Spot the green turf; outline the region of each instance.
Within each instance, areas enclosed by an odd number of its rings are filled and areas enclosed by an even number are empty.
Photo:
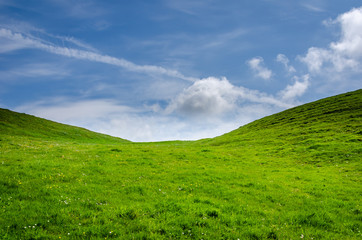
[[[256,121],[217,138],[186,142],[182,141],[147,143],[135,143],[26,115],[0,109],[0,239],[239,239],[361,239],[362,215],[360,206],[362,193],[361,180],[362,89],[297,107]]]

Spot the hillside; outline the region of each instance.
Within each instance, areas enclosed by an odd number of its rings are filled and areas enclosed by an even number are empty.
[[[95,142],[99,141],[108,142],[118,142],[127,141],[121,139],[93,132],[83,128],[75,127],[63,124],[58,123],[26,114],[14,112],[9,110],[0,108],[0,131],[2,136],[6,135],[9,136],[20,136],[33,138],[40,139],[46,139],[64,141],[82,141]]]
[[[361,211],[361,157],[362,91],[358,90],[307,104],[258,120],[217,138],[190,142],[181,141],[148,143],[134,143],[34,117],[5,110],[0,111],[0,239],[226,239],[361,239],[362,218]]]
[[[308,154],[308,158],[304,161],[319,161],[323,160],[334,161],[343,161],[347,154],[349,159],[360,160],[362,149],[361,143],[362,139],[362,90],[347,93],[323,99],[296,107],[255,121],[240,128],[217,138],[201,141],[212,146],[237,147],[255,147],[264,152],[276,155],[299,155],[302,159]]]

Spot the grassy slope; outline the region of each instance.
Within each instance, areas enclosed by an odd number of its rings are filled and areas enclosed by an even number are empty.
[[[275,156],[293,156],[307,162],[336,162],[343,161],[348,154],[348,159],[359,160],[361,151],[360,144],[362,132],[361,124],[362,114],[362,90],[343,94],[303,105],[260,119],[222,136],[203,141],[205,143],[215,146],[253,148],[257,147],[259,151],[265,154],[272,154]]]
[[[83,128],[75,127],[63,124],[58,123],[40,118],[25,114],[21,113],[14,112],[9,110],[0,108],[0,124],[1,136],[13,136],[31,138],[35,138],[45,140],[72,141],[79,142],[114,142],[118,143],[123,141],[125,142],[127,141],[121,139],[90,131]]]
[[[254,122],[218,138],[190,142],[131,143],[120,140],[106,141],[99,135],[92,135],[86,140],[79,136],[77,129],[22,115],[26,124],[21,126],[15,113],[0,114],[0,236],[5,239],[19,238],[24,239],[103,239],[107,238],[136,239],[343,239],[361,239],[361,133],[362,91],[360,90],[298,107]],[[35,130],[51,124],[42,133],[35,132],[29,128],[30,123]]]

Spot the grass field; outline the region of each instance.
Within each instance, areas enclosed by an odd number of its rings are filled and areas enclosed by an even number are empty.
[[[240,239],[362,239],[361,186],[362,154],[362,89],[297,107],[256,121],[217,138],[194,141],[182,141],[147,143],[135,143],[26,115],[0,109],[0,239]]]

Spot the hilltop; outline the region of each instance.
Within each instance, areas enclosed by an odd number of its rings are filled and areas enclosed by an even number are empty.
[[[361,159],[362,89],[299,106],[258,120],[216,138],[185,142],[180,141],[148,143],[135,143],[28,115],[0,109],[0,235],[2,239],[221,239],[361,239]]]

